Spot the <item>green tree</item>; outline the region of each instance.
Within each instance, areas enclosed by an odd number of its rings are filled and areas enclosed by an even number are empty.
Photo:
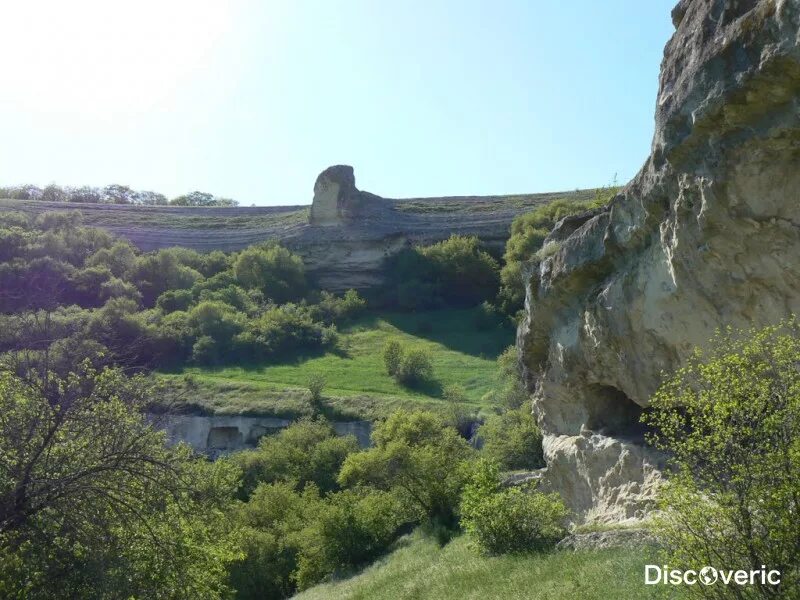
[[[149,424],[141,412],[153,394],[144,378],[127,379],[116,369],[97,373],[87,366],[61,380],[51,373],[45,380],[24,380],[0,373],[0,561],[0,589],[5,597],[46,598],[102,597],[221,598],[227,594],[227,565],[239,555],[235,531],[223,516],[237,483],[237,472],[225,464],[212,465],[196,461],[186,447],[166,448],[164,434]]]
[[[394,376],[398,373],[403,356],[403,350],[401,344],[396,340],[391,340],[386,343],[383,352],[383,358],[386,371],[390,376]]]
[[[449,526],[455,525],[460,493],[464,483],[462,464],[471,457],[472,449],[453,427],[448,426],[440,416],[424,411],[409,412],[397,411],[374,429],[372,436],[374,447],[347,457],[338,476],[341,485],[367,484],[385,490],[393,490],[415,510],[419,516]]]
[[[409,386],[417,386],[433,379],[433,368],[431,358],[429,353],[422,349],[411,349],[403,355],[396,373],[395,377],[401,384]]]
[[[313,483],[324,493],[338,489],[336,477],[347,455],[358,450],[357,440],[353,436],[338,437],[331,425],[322,418],[314,419],[301,419],[275,435],[262,437],[256,450],[238,453],[230,458],[243,470],[242,488],[239,495],[246,500],[260,483],[289,482],[300,490],[308,483]]]
[[[323,397],[323,392],[327,382],[327,380],[324,375],[316,373],[309,376],[306,384],[310,394],[312,405],[317,413],[320,410]]]
[[[237,281],[246,288],[256,288],[261,290],[265,296],[278,303],[299,299],[305,294],[307,287],[305,269],[302,260],[296,255],[277,244],[264,247],[253,246],[241,252],[234,261],[233,268]]]
[[[493,415],[487,418],[486,423],[480,427],[478,434],[484,442],[482,450],[484,454],[494,460],[505,469],[535,469],[545,466],[542,445],[542,434],[531,412],[530,406],[508,411],[500,415]]]
[[[532,551],[542,551],[552,548],[566,533],[566,522],[568,511],[557,493],[548,494],[516,488],[504,489],[500,487],[497,465],[489,461],[479,461],[473,466],[470,479],[464,489],[461,505],[462,523],[467,531],[472,535],[481,549],[488,554],[499,554]]]
[[[707,352],[698,351],[653,396],[650,410],[643,418],[654,430],[649,441],[669,453],[672,472],[661,498],[664,515],[659,521],[659,532],[668,546],[670,564],[679,569],[707,565],[735,569],[778,569],[782,574],[780,586],[764,585],[758,580],[746,597],[771,598],[794,598],[800,593],[800,522],[797,518],[800,498],[800,325],[793,319],[778,326],[746,332],[728,330],[716,336]],[[696,594],[718,598],[723,594],[716,586],[696,586]]]

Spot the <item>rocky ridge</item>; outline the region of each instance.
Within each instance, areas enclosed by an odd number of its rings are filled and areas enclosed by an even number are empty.
[[[510,234],[510,224],[516,216],[559,198],[589,199],[595,195],[595,190],[502,196],[466,196],[396,199],[385,198],[357,189],[352,166],[336,165],[324,170],[316,179],[312,206],[293,206],[202,208],[65,203],[33,201],[0,200],[0,209],[22,210],[35,213],[50,210],[80,210],[87,225],[97,226],[128,239],[144,251],[180,245],[202,251],[220,250],[235,251],[260,242],[276,240],[301,255],[309,271],[326,290],[341,291],[351,288],[362,289],[382,281],[381,263],[385,257],[411,244],[429,244],[445,239],[454,233],[478,236],[487,245],[501,251]]]
[[[679,367],[695,346],[703,346],[718,327],[765,326],[800,311],[800,0],[682,0],[671,13],[676,30],[666,47],[662,64],[651,154],[638,174],[605,209],[561,222],[547,242],[554,250],[547,259],[528,267],[526,316],[518,334],[518,345],[535,412],[545,435],[545,454],[548,468],[541,487],[560,490],[579,521],[621,521],[643,517],[650,507],[662,476],[663,458],[644,445],[639,419],[663,375]]]

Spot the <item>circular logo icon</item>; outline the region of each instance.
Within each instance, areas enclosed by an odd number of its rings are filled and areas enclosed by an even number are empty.
[[[718,577],[718,573],[716,569],[712,567],[708,566],[701,569],[699,573],[699,578],[701,582],[705,585],[712,585],[717,582]]]

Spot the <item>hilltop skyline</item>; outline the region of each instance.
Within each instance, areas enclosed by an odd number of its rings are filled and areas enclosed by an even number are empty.
[[[238,200],[242,205],[309,204],[316,175],[330,164],[353,164],[359,187],[391,198],[566,191],[628,181],[647,156],[653,128],[652,115],[662,48],[673,29],[668,17],[672,2],[638,3],[628,0],[603,7],[587,1],[557,7],[510,1],[497,8],[476,1],[460,5],[457,12],[443,2],[406,4],[389,8],[355,0],[332,7],[323,3],[191,2],[143,2],[124,8],[83,0],[66,5],[44,0],[0,8],[7,33],[0,42],[5,57],[6,87],[0,101],[0,126],[10,141],[0,149],[0,185],[57,183],[68,186],[122,184],[175,196],[197,189]]]

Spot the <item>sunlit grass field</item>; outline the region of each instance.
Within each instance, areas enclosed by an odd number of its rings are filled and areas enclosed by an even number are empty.
[[[285,360],[268,364],[211,368],[191,367],[164,376],[178,385],[188,375],[198,387],[194,394],[185,393],[186,399],[211,412],[302,412],[302,391],[311,375],[322,374],[327,382],[324,394],[339,412],[354,412],[365,417],[375,416],[393,407],[415,403],[429,406],[442,403],[442,392],[448,385],[457,384],[464,388],[466,404],[477,410],[490,407],[490,402],[483,398],[497,382],[497,357],[514,339],[513,328],[508,324],[501,324],[480,330],[476,325],[476,309],[427,311],[416,313],[378,313],[363,318],[342,330],[337,348],[323,354],[307,356],[287,356]],[[398,340],[406,349],[421,348],[430,352],[434,373],[434,380],[417,388],[403,387],[385,372],[383,349],[388,340]],[[286,401],[286,411],[281,411],[281,398]],[[208,389],[217,389],[218,393],[208,394]],[[261,404],[261,409],[255,409],[251,404]]]

